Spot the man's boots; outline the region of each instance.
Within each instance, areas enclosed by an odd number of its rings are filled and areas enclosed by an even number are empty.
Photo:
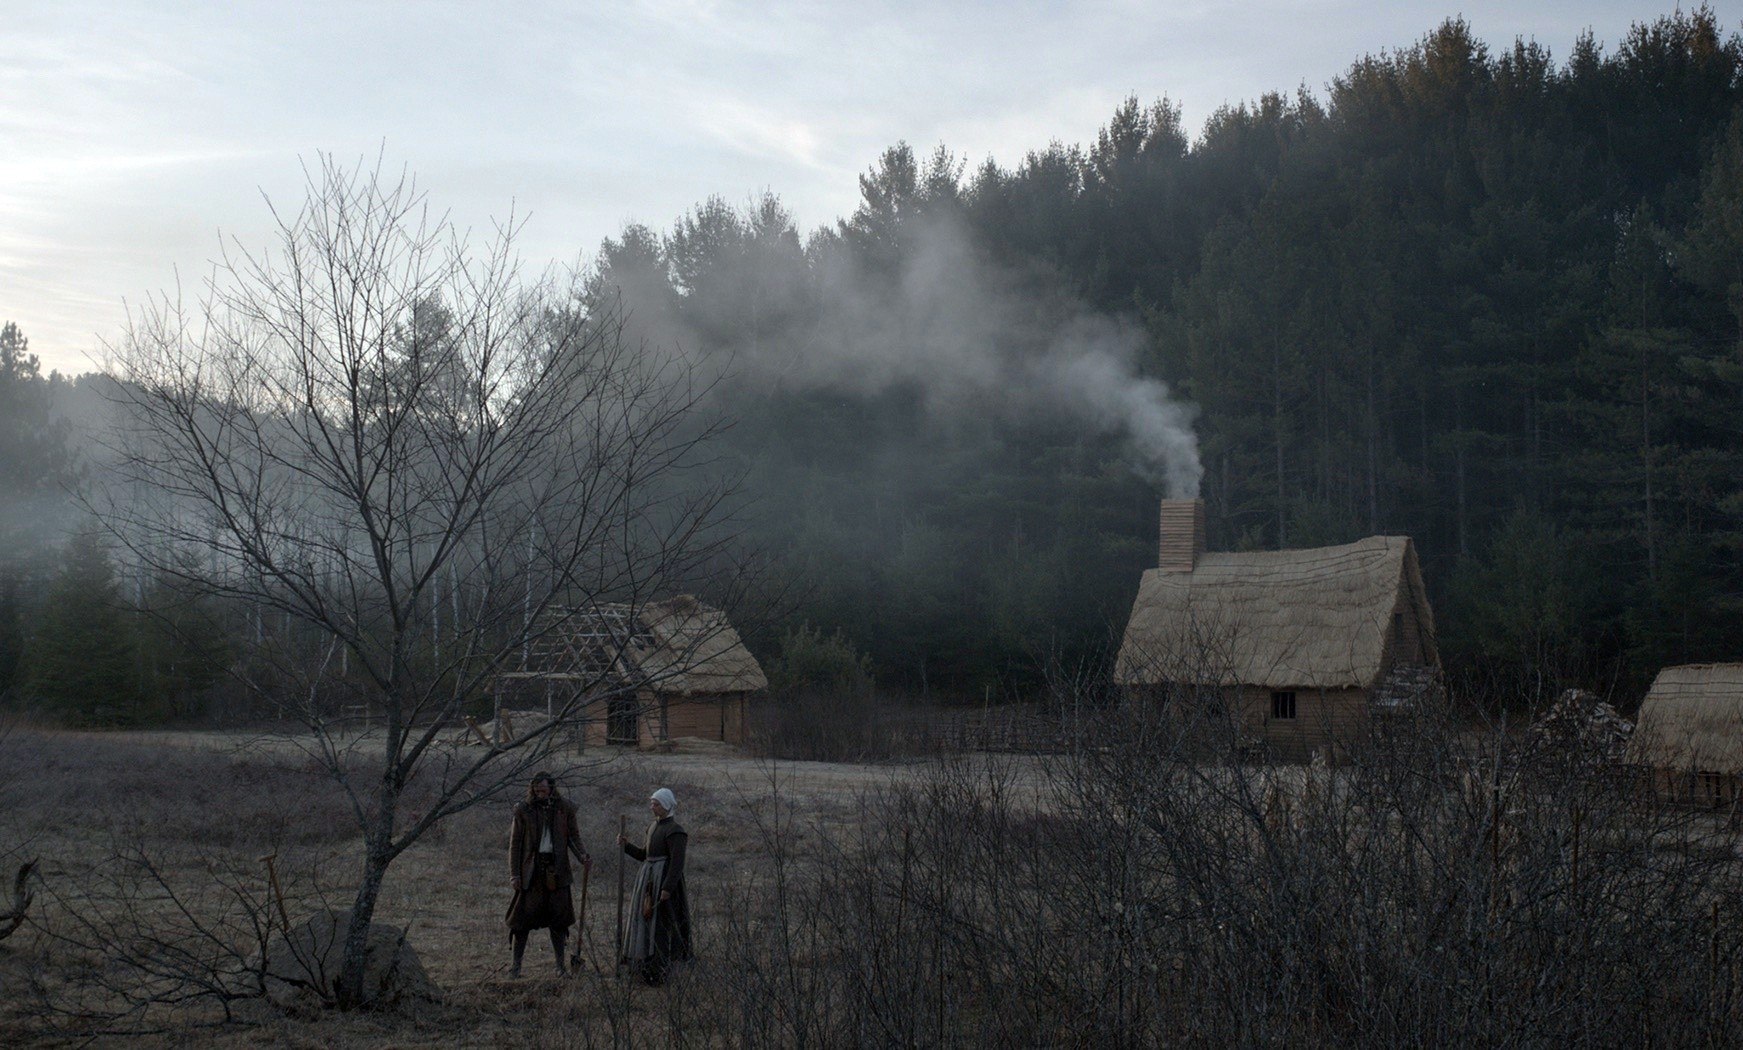
[[[513,960],[511,972],[511,977],[520,978],[522,962],[528,938],[527,931],[517,931],[512,934],[512,946]]]
[[[560,977],[568,974],[565,959],[565,953],[566,931],[553,928],[550,931],[550,937],[556,960],[556,972]]]

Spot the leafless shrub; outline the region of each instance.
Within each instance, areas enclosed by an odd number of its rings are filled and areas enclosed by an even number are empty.
[[[901,742],[893,734],[885,703],[869,690],[801,686],[786,690],[753,708],[751,742],[756,752],[764,757],[824,761],[864,761],[892,757],[899,752]]]
[[[341,844],[339,794],[309,772],[239,755],[229,749],[171,746],[152,738],[19,730],[8,831],[30,838],[41,851],[36,904],[14,940],[3,980],[19,994],[10,997],[0,1022],[58,1039],[168,1031],[238,1019],[237,1007],[259,996],[262,948],[285,914],[323,901],[321,856]],[[263,863],[266,854],[277,854],[281,870],[275,881]]]
[[[774,875],[750,893],[723,946],[734,981],[734,1039],[781,1044],[1233,1045],[1566,1044],[1638,1039],[1686,1045],[1736,1042],[1743,947],[1733,912],[1741,875],[1734,832],[1718,819],[1653,803],[1613,768],[1574,756],[1533,754],[1521,734],[1462,723],[1438,709],[1379,719],[1337,766],[1280,766],[1206,749],[1227,727],[1107,703],[1075,751],[1050,760],[1040,797],[1013,791],[1008,770],[945,757],[917,784],[869,797],[849,832],[807,831],[805,849],[795,850],[796,828],[767,824]]]
[[[319,862],[293,848],[284,850],[285,873],[268,867],[268,857],[238,856],[234,850],[168,843],[147,837],[115,835],[107,845],[43,870],[44,906],[31,916],[33,936],[19,967],[18,996],[8,1005],[9,1023],[32,1037],[76,1040],[120,1036],[174,1036],[207,1027],[258,1022],[277,1014],[263,1001],[269,944],[283,933],[287,915],[333,905]]]
[[[1722,816],[1659,805],[1601,760],[1536,746],[1513,726],[1461,720],[1445,707],[1393,710],[1343,747],[1338,765],[1282,766],[1244,756],[1211,704],[1192,705],[1193,716],[1110,700],[1089,704],[1067,751],[1042,757],[944,753],[849,803],[794,797],[772,763],[766,785],[746,784],[736,800],[700,783],[679,783],[697,844],[698,960],[655,991],[612,974],[610,922],[596,922],[580,977],[566,983],[490,981],[460,985],[443,1008],[455,1032],[508,1032],[529,1046],[785,1045],[1438,1045],[1471,1043],[1728,1045],[1740,1037],[1737,833]],[[66,936],[47,944],[62,1005],[57,1032],[144,1031],[173,1017],[184,1025],[244,1016],[250,962],[266,881],[240,858],[243,837],[209,873],[187,847],[149,858],[121,853],[101,872],[51,871],[57,893],[76,888],[101,922],[66,916],[58,899],[38,918]],[[492,825],[474,810],[459,826],[466,841],[482,841]],[[323,907],[316,879],[286,889]],[[609,900],[608,868],[595,870],[594,901]],[[103,1020],[95,1006],[120,1002],[134,1011]],[[594,809],[622,796],[622,788],[588,796]],[[213,930],[232,947],[220,953],[201,940]]]

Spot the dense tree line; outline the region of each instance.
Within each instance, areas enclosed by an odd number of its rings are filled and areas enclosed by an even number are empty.
[[[1048,143],[1009,167],[897,143],[867,168],[854,214],[806,235],[774,194],[740,205],[713,197],[663,231],[633,224],[601,246],[582,309],[626,311],[629,337],[680,348],[715,367],[717,407],[737,422],[718,447],[720,469],[742,479],[744,533],[768,560],[777,617],[744,625],[754,648],[777,659],[782,641],[819,630],[865,654],[880,686],[963,699],[1025,695],[1050,665],[1094,663],[1116,642],[1141,570],[1152,563],[1161,472],[1080,381],[1089,365],[1112,367],[1113,387],[1163,383],[1195,412],[1212,548],[1306,547],[1380,533],[1411,534],[1423,556],[1449,670],[1494,697],[1530,700],[1572,683],[1633,697],[1661,664],[1743,655],[1743,42],[1704,8],[1641,24],[1611,50],[1588,36],[1562,59],[1529,42],[1492,52],[1456,19],[1409,46],[1354,62],[1324,93],[1273,94],[1216,112],[1194,137],[1170,102],[1125,101],[1090,144]],[[12,493],[62,484],[71,465],[58,423],[8,407],[0,479]],[[21,682],[20,580],[43,596],[50,559],[40,550],[0,575],[0,674]],[[48,386],[9,327],[0,397],[39,405]]]
[[[79,497],[95,453],[91,428],[75,424],[100,401],[100,376],[71,381],[55,372],[45,376],[23,332],[11,321],[0,327],[0,704],[22,705],[72,724],[103,725],[141,724],[202,713],[206,690],[220,680],[228,648],[216,609],[183,581],[122,565],[98,525],[82,512]]]
[[[974,695],[1022,685],[1046,660],[1094,654],[1119,627],[1152,548],[1155,487],[1117,437],[991,383],[941,394],[935,358],[962,352],[933,333],[913,284],[951,280],[950,266],[994,275],[1033,309],[992,334],[1013,344],[1007,368],[1035,352],[1020,333],[1057,325],[1061,310],[1088,309],[1138,320],[1145,335],[1138,367],[1196,405],[1213,547],[1279,547],[1341,542],[1378,532],[1415,536],[1438,603],[1443,648],[1454,673],[1523,699],[1573,682],[1634,692],[1663,663],[1740,656],[1743,525],[1743,47],[1704,8],[1639,25],[1611,52],[1588,36],[1564,62],[1528,42],[1494,54],[1455,19],[1404,49],[1358,60],[1319,97],[1274,95],[1217,112],[1194,140],[1171,104],[1126,101],[1090,145],[1048,144],[1009,168],[895,145],[861,177],[862,202],[851,217],[802,239],[773,197],[739,209],[711,199],[663,234],[633,226],[600,251],[599,288],[621,290],[650,337],[682,340],[734,362],[723,390],[740,424],[732,440],[756,494],[760,537],[808,587],[794,617],[845,631],[871,654],[881,682]],[[879,323],[851,331],[838,322],[845,298],[862,297]],[[884,345],[912,333],[917,365]],[[938,230],[961,238],[939,270]]]

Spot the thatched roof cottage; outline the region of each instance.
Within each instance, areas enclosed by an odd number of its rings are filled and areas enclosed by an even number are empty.
[[[750,697],[767,689],[765,674],[723,612],[687,594],[665,601],[639,605],[609,604],[549,610],[521,669],[503,675],[505,689],[535,700],[538,694],[601,700],[587,706],[583,743],[649,746],[681,736],[744,744]]]
[[[1641,705],[1629,749],[1630,761],[1652,768],[1658,789],[1676,797],[1714,805],[1734,804],[1743,794],[1743,663],[1711,663],[1666,667],[1660,671]]]
[[[1147,703],[1199,704],[1213,696],[1229,716],[1241,744],[1300,758],[1334,746],[1367,719],[1374,708],[1400,705],[1433,691],[1439,670],[1433,620],[1413,545],[1407,537],[1377,536],[1338,546],[1283,551],[1207,552],[1202,501],[1169,499],[1162,504],[1160,565],[1144,572],[1116,664],[1115,679],[1134,699]]]

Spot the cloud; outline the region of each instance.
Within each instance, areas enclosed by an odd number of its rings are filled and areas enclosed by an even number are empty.
[[[816,169],[828,167],[819,157],[824,136],[810,122],[785,116],[777,111],[735,96],[698,99],[692,120],[707,134],[731,148],[759,157],[776,159],[803,167]]]
[[[297,161],[319,150],[372,155],[383,143],[421,175],[438,202],[484,216],[518,196],[553,258],[587,254],[627,216],[661,226],[713,193],[735,200],[768,187],[812,225],[827,225],[855,203],[855,176],[898,139],[926,151],[940,141],[973,164],[990,155],[1008,167],[1049,142],[1087,143],[1127,94],[1179,102],[1188,129],[1197,129],[1217,106],[1304,84],[1316,91],[1365,52],[1408,47],[1448,15],[1446,6],[1422,2],[1359,5],[1352,0],[1262,0],[1233,18],[1215,2],[908,0],[883,5],[824,0],[651,0],[585,5],[539,0],[506,6],[470,0],[309,1],[290,5],[208,0],[63,0],[8,9],[0,92],[0,224],[28,223],[32,238],[84,240],[126,195],[129,206],[181,218],[189,230],[166,241],[158,224],[119,221],[99,250],[110,259],[151,259],[150,266],[36,274],[28,286],[82,302],[112,300],[158,283],[173,263],[192,269],[210,254],[211,230],[265,226],[254,187],[299,185]],[[1474,0],[1459,9],[1493,46],[1532,36],[1563,55],[1587,25],[1613,47],[1643,11],[1636,0]],[[26,285],[0,284],[0,310],[24,309]],[[1737,0],[1721,0],[1716,14],[1726,26],[1737,24]],[[79,330],[104,328],[103,317],[86,317]],[[55,340],[32,335],[47,359]]]

